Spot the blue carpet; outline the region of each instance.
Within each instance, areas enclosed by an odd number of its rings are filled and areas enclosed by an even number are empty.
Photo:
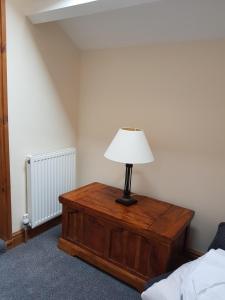
[[[60,234],[60,227],[58,226],[42,234],[37,237],[30,240],[25,244],[19,246],[0,255],[0,300],[49,300],[71,300],[73,299],[80,300],[141,300],[140,294],[135,290],[105,273],[77,258],[68,255],[57,248],[57,241]]]

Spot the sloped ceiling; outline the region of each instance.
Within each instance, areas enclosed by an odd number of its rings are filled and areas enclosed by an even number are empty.
[[[58,23],[72,40],[77,47],[83,49],[94,49],[135,45],[143,45],[151,43],[209,39],[225,38],[225,0],[119,0],[104,0],[92,1],[88,3],[82,3],[78,1],[66,0],[68,1],[51,0],[43,1],[41,0],[38,8],[32,10],[30,5],[30,11],[26,13],[34,23],[54,21]],[[26,9],[29,6],[25,5]]]

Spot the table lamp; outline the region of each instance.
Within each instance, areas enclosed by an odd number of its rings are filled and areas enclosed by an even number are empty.
[[[117,202],[124,205],[129,206],[137,202],[137,200],[131,197],[131,184],[132,172],[133,164],[141,164],[148,163],[154,161],[154,158],[147,140],[143,130],[135,128],[120,128],[111,143],[107,149],[104,155],[107,159],[118,162],[126,164],[125,180],[123,196],[122,198],[116,199],[116,203]]]

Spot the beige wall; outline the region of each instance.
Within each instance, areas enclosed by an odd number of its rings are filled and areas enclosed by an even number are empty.
[[[78,179],[80,185],[95,181],[100,181],[122,188],[124,179],[124,166],[104,158],[103,154],[119,127],[126,126],[140,127],[144,129],[149,140],[155,157],[155,163],[134,167],[132,191],[152,196],[193,209],[196,213],[192,226],[190,247],[200,250],[205,250],[216,229],[217,223],[225,219],[225,137],[225,41],[183,43],[177,44],[164,44],[152,46],[82,52],[81,58],[74,47],[57,25],[53,24],[32,26],[12,3],[19,1],[7,0],[8,80],[9,121],[13,231],[20,229],[22,215],[26,212],[25,158],[27,154],[43,152],[78,145]],[[79,74],[79,61],[82,68]]]
[[[123,165],[107,160],[103,156],[105,150],[119,127],[124,126],[133,126],[143,128],[150,142],[156,162],[142,166],[135,166],[132,184],[132,191],[153,196],[195,210],[196,214],[192,224],[192,236],[191,247],[200,250],[205,250],[216,229],[217,223],[225,219],[225,140],[224,136],[225,128],[225,41],[215,41],[160,45],[148,47],[128,48],[113,50],[88,51],[82,53],[81,62],[81,74],[80,97],[78,111],[78,148],[79,152],[78,167],[79,184],[85,184],[94,181],[99,181],[116,186],[123,187],[124,169]]]
[[[75,134],[76,120],[75,116],[76,110],[76,100],[78,96],[79,74],[79,57],[73,45],[57,25],[53,24],[34,26],[21,14],[14,4],[14,1],[7,1],[7,38],[8,72],[8,96],[10,155],[11,175],[12,211],[13,229],[14,232],[20,228],[22,217],[26,210],[25,158],[29,154],[37,153],[75,146],[76,142]]]

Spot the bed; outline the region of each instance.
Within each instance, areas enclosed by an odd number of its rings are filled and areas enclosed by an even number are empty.
[[[191,262],[185,264],[173,272],[166,273],[154,278],[148,282],[142,295],[142,300],[190,300],[195,299],[207,300],[216,299],[218,300],[225,299],[225,277],[225,222],[219,224],[216,234],[205,255]]]

